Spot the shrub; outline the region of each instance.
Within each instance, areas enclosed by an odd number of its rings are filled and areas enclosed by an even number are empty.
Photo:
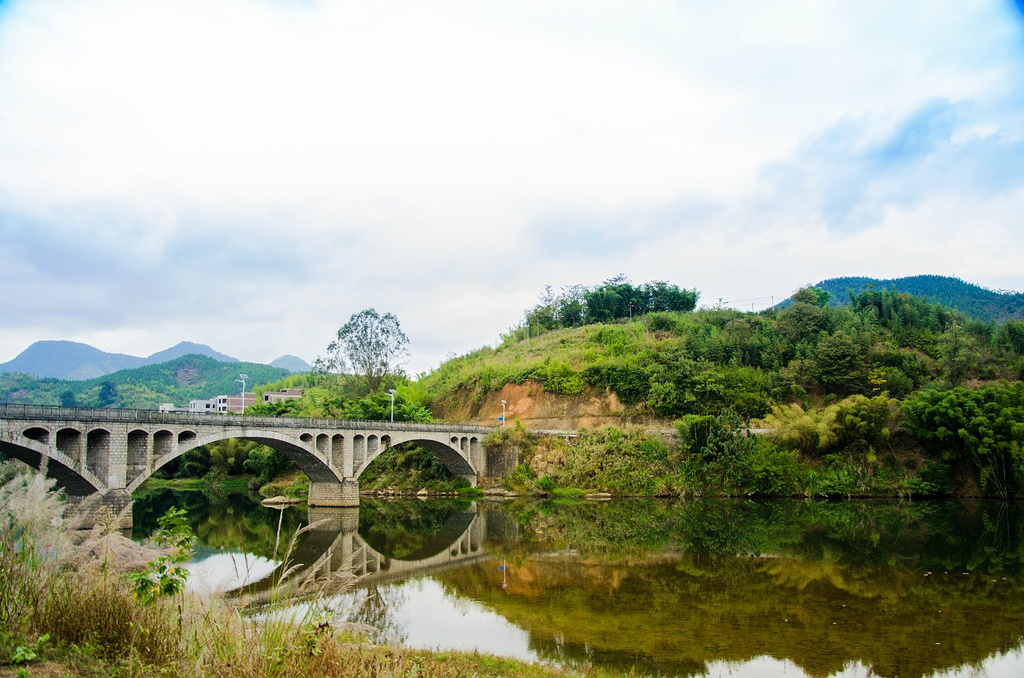
[[[793,451],[780,449],[768,440],[759,437],[754,448],[744,461],[741,471],[742,482],[748,494],[759,495],[792,495],[799,492],[803,482],[803,467],[797,455]]]

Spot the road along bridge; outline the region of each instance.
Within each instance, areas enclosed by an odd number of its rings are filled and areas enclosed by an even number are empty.
[[[66,491],[71,501],[89,502],[87,523],[118,515],[130,525],[131,493],[158,469],[187,452],[201,446],[232,438],[254,441],[282,452],[309,477],[309,506],[358,507],[358,478],[375,458],[392,446],[411,442],[433,451],[453,475],[465,478],[473,487],[487,475],[487,458],[481,441],[494,430],[489,427],[322,419],[276,418],[235,415],[165,412],[141,409],[102,409],[0,404],[0,452],[45,471]]]

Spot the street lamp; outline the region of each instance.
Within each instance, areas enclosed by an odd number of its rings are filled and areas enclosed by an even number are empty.
[[[241,397],[240,412],[244,413],[245,407],[245,401],[244,397],[245,393],[245,386],[246,382],[249,378],[248,374],[239,374],[239,378],[234,381],[242,383],[241,390]]]
[[[394,389],[389,389],[387,392],[391,398],[390,409],[390,420],[392,424],[394,421],[394,401],[396,390]]]
[[[502,415],[501,420],[502,428],[505,428],[505,412],[506,400],[501,400],[502,408]]]

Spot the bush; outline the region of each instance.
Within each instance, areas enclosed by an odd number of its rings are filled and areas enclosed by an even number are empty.
[[[803,466],[796,454],[792,451],[780,449],[768,440],[758,437],[756,445],[744,462],[741,472],[742,483],[745,487],[747,494],[786,496],[797,494],[800,490],[803,482]]]
[[[511,491],[519,493],[525,493],[532,485],[532,481],[536,480],[536,473],[526,464],[518,464],[503,480],[503,484],[505,488]]]
[[[558,473],[557,479],[560,484],[586,489],[604,491],[620,494],[652,494],[659,485],[659,479],[676,473],[670,462],[668,448],[658,440],[652,438],[641,428],[631,428],[624,430],[612,426],[597,430],[581,429],[575,444],[568,447],[565,452],[565,463]]]
[[[554,492],[556,488],[555,480],[549,475],[545,475],[537,480],[534,484],[535,489],[549,494]]]
[[[963,387],[947,391],[925,391],[904,402],[903,409],[911,428],[932,458],[953,466],[967,466],[975,471],[982,490],[988,494],[1002,497],[1019,496],[1024,490],[1024,426],[1020,422],[1024,421],[1024,383],[993,386],[974,391]]]

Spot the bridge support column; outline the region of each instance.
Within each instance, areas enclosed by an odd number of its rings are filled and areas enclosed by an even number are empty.
[[[339,483],[327,482],[310,482],[308,500],[308,506],[341,507],[357,507],[359,503],[358,481],[354,478],[346,478]]]
[[[478,482],[478,476],[474,474],[467,475],[459,476],[468,481],[471,487],[476,487]]]
[[[96,494],[84,496],[68,495],[68,508],[67,512],[72,524],[81,529],[90,529],[100,524],[120,530],[131,530],[133,525],[132,496],[125,490],[115,489],[102,494]]]

